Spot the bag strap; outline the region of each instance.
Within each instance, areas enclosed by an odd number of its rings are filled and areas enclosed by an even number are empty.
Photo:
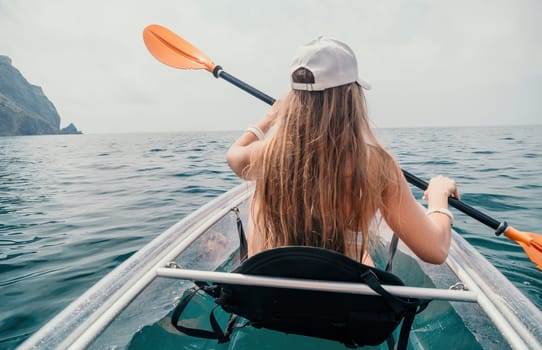
[[[388,250],[388,261],[385,267],[385,272],[391,272],[394,257],[397,250],[398,242],[399,241],[398,236],[394,233],[390,242]],[[388,347],[389,350],[394,350],[395,348],[395,341],[394,337],[392,332],[392,334],[390,334],[386,340]]]
[[[218,304],[211,312],[209,318],[210,316],[210,324],[215,334],[219,344],[224,343],[229,341],[230,339],[231,330],[230,325],[233,326],[234,322],[236,318],[236,315],[230,313],[230,317],[227,324],[226,331],[223,331],[218,322],[216,319],[214,312],[218,306]]]
[[[397,350],[406,350],[410,333],[413,323],[416,314],[424,310],[430,302],[429,300],[419,300],[416,302],[410,302],[402,301],[385,290],[381,285],[376,275],[372,270],[368,269],[367,271],[361,274],[361,278],[368,286],[379,294],[386,300],[394,312],[404,316],[398,341]],[[394,349],[395,341],[392,334],[388,337],[387,342],[389,349]]]
[[[392,263],[396,253],[399,239],[397,235],[394,233],[390,242],[389,247],[388,253],[389,255],[389,259],[385,268],[385,272],[391,272],[392,268]]]
[[[192,288],[190,294],[183,298],[176,307],[172,315],[171,322],[174,328],[180,332],[190,336],[207,339],[216,339],[220,345],[220,343],[228,342],[230,340],[230,336],[234,328],[238,328],[246,326],[246,324],[240,326],[236,326],[236,323],[238,316],[232,313],[231,313],[225,330],[223,330],[217,320],[214,312],[220,306],[216,305],[210,313],[209,320],[212,331],[202,329],[187,327],[178,323],[182,313],[198,291],[202,290],[211,295],[215,292],[211,285],[203,287],[198,284],[199,288]],[[212,287],[210,288],[204,288],[206,287]]]
[[[239,239],[239,243],[240,261],[242,262],[247,259],[248,253],[248,246],[242,222],[240,218],[240,213],[239,208],[235,207],[231,209],[235,214],[236,216],[236,222],[238,233]]]
[[[360,275],[361,279],[372,289],[385,299],[394,312],[402,315],[407,308],[406,303],[391,294],[384,289],[381,285],[379,280],[375,273],[372,270],[368,269]]]
[[[411,330],[415,316],[426,308],[431,300],[419,300],[418,305],[416,309],[409,310],[404,319],[402,324],[400,333],[398,341],[397,350],[406,350],[408,345],[408,341]]]
[[[218,339],[217,335],[215,332],[199,329],[194,328],[186,327],[178,323],[180,317],[182,313],[185,309],[188,304],[200,289],[198,288],[192,288],[192,289],[189,295],[181,299],[180,303],[176,307],[173,313],[171,320],[172,326],[180,332],[191,336],[208,339]]]

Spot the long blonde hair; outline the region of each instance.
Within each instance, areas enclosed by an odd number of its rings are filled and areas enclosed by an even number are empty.
[[[252,163],[256,181],[254,200],[257,204],[252,214],[264,248],[291,245],[315,246],[334,250],[345,254],[349,245],[355,245],[361,233],[362,244],[355,254],[356,259],[362,260],[368,249],[370,224],[377,210],[385,206],[384,195],[390,185],[396,182],[397,168],[391,156],[378,144],[369,127],[366,104],[361,87],[354,83],[319,91],[310,92],[292,90],[283,102],[283,107],[275,133]],[[311,82],[312,74],[306,70],[302,69],[293,73],[294,82]]]

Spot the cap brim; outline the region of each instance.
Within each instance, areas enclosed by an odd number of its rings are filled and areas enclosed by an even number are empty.
[[[371,84],[365,80],[359,77],[358,77],[356,81],[363,89],[367,90],[371,90]]]

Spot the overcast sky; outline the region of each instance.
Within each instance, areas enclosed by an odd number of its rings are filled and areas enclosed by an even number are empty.
[[[542,124],[542,1],[353,1],[217,1],[51,0],[0,0],[0,54],[8,55],[30,83],[41,86],[61,115],[63,127],[71,122],[86,133],[146,132],[212,130],[240,130],[258,121],[267,108],[264,104],[222,80],[216,80],[208,71],[188,71],[171,68],[160,63],[149,54],[142,40],[142,31],[148,24],[162,24],[198,47],[229,73],[275,97],[283,96],[289,89],[288,66],[296,47],[322,34],[333,36],[348,43],[358,55],[360,73],[374,88],[367,94],[371,118],[377,127],[455,126],[523,124]]]

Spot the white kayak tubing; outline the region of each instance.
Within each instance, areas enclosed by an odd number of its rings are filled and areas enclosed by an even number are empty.
[[[341,282],[309,280],[249,275],[236,273],[216,272],[162,267],[156,270],[157,275],[161,277],[183,279],[188,280],[243,285],[311,290],[331,292],[338,292],[368,295],[380,295],[365,284]],[[432,288],[386,285],[381,285],[384,289],[393,295],[403,297],[408,297],[422,299],[455,301],[470,302],[477,302],[478,298],[478,293],[461,290],[452,290]]]
[[[521,331],[525,329],[521,327],[513,327],[511,320],[514,319],[509,312],[503,313],[503,310],[499,310],[491,300],[479,286],[469,273],[458,264],[454,259],[449,257],[449,264],[454,266],[454,270],[458,275],[465,282],[469,289],[477,291],[479,296],[477,303],[483,310],[513,349],[518,350],[524,350],[531,349],[527,345],[523,337],[532,338],[530,334]]]
[[[468,252],[467,247],[472,248],[465,239],[459,236],[451,242],[453,251],[448,258],[448,264],[457,276],[463,281],[470,290],[477,292],[479,296],[478,303],[492,321],[496,327],[514,349],[539,349],[541,344],[533,335],[533,330],[529,330],[526,324],[515,313],[521,311],[512,309],[508,306],[511,301],[504,298],[504,296],[487,284],[487,280],[479,273],[495,268],[484,259],[478,251]],[[511,283],[507,280],[500,283]],[[488,266],[480,266],[480,264],[487,264]],[[483,260],[477,262],[478,257]],[[530,312],[526,308],[523,312]],[[498,276],[493,276],[496,281]],[[524,297],[521,293],[518,297]]]

